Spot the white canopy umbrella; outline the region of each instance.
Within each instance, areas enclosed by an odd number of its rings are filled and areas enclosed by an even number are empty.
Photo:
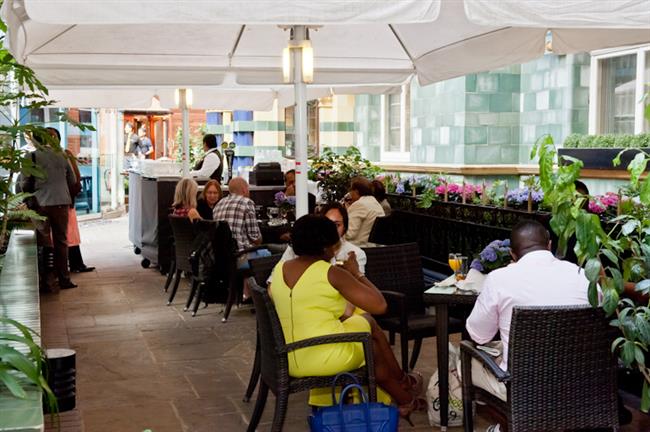
[[[5,0],[1,13],[8,26],[7,39],[11,50],[19,61],[33,68],[44,83],[51,86],[144,85],[185,87],[222,85],[227,72],[234,72],[239,85],[277,85],[283,83],[282,54],[289,38],[286,26],[292,26],[294,46],[303,46],[308,38],[313,48],[313,83],[331,86],[374,83],[399,84],[415,73],[422,84],[527,61],[543,55],[547,30],[553,33],[553,52],[563,54],[624,45],[650,42],[650,0],[347,0],[176,0]],[[306,213],[306,89],[302,80],[301,49],[294,49],[294,77],[297,106],[296,137],[298,215]]]

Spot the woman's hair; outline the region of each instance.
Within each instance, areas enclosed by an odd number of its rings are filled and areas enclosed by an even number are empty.
[[[294,225],[291,234],[291,239],[293,250],[297,256],[322,256],[325,252],[325,248],[335,245],[339,240],[339,236],[335,224],[324,216],[316,215],[305,215],[298,219]]]
[[[351,181],[350,190],[356,190],[360,196],[367,196],[372,195],[372,188],[371,184],[369,180],[363,177],[354,177]]]
[[[321,207],[319,214],[325,216],[329,211],[333,210],[337,210],[341,215],[343,220],[344,230],[344,234],[348,229],[348,225],[349,221],[347,209],[341,203],[337,202],[330,202]]]
[[[207,192],[210,187],[214,187],[217,189],[219,196],[219,200],[223,197],[223,193],[219,183],[217,180],[211,179],[204,186],[204,188],[201,195],[202,199],[207,202]]]
[[[374,197],[376,198],[378,202],[382,202],[386,197],[386,191],[384,185],[381,181],[377,180],[373,180],[371,184]]]
[[[172,205],[175,209],[180,207],[190,209],[192,208],[196,208],[197,204],[197,197],[198,185],[192,178],[182,178],[176,186],[174,196],[174,201]]]
[[[52,127],[48,127],[45,129],[49,132],[53,132],[56,137],[59,143],[61,142],[61,137],[60,133],[57,128]]]
[[[217,148],[217,143],[216,136],[213,134],[206,134],[203,138],[203,144],[210,149]]]

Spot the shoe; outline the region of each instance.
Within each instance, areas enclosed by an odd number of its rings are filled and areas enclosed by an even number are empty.
[[[59,285],[60,289],[66,289],[75,288],[79,286],[75,284],[71,281],[71,280],[67,279],[69,280],[59,281]]]
[[[71,267],[70,272],[75,273],[79,273],[90,272],[95,270],[95,267],[82,265],[81,267],[77,268],[72,268]]]
[[[398,406],[398,410],[400,417],[404,419],[413,427],[415,426],[410,418],[411,414],[415,411],[427,411],[427,404],[426,400],[419,398],[414,396],[410,403]]]

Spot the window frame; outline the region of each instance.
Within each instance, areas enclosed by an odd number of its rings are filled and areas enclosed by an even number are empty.
[[[400,135],[399,151],[390,151],[386,150],[388,144],[391,136],[390,125],[390,94],[382,94],[380,100],[380,110],[381,114],[380,123],[380,162],[410,162],[410,86],[406,84],[401,86],[400,97]]]
[[[635,101],[634,120],[634,134],[646,132],[650,132],[650,129],[644,131],[644,103],[641,103],[645,93],[645,78],[646,58],[650,52],[650,45],[643,45],[630,48],[620,48],[609,50],[604,50],[593,52],[591,56],[590,71],[589,104],[589,110],[588,133],[594,135],[603,133],[603,119],[601,118],[602,96],[601,90],[602,78],[602,61],[631,54],[636,55]]]

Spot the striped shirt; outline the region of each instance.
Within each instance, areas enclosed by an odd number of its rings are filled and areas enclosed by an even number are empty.
[[[257,221],[254,202],[250,199],[239,195],[228,195],[217,203],[213,211],[213,220],[226,221],[229,225],[238,246],[239,250],[248,248],[254,246],[254,242],[262,237]]]

